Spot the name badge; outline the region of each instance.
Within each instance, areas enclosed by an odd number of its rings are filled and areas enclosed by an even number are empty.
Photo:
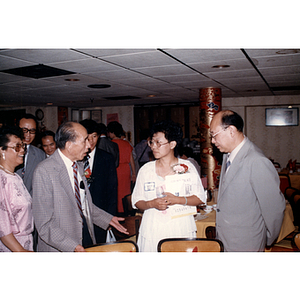
[[[146,182],[144,185],[144,190],[149,192],[150,191],[154,191],[155,189],[155,182]]]

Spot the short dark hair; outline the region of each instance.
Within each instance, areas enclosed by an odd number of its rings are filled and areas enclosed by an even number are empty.
[[[12,126],[8,125],[3,127],[0,129],[0,147],[4,150],[8,149],[7,148],[7,144],[9,143],[10,139],[11,136],[15,136],[21,139],[22,141],[23,135],[22,131],[19,127],[15,126]]]
[[[37,118],[32,114],[24,113],[26,114],[21,115],[20,117],[17,121],[17,126],[19,127],[20,120],[24,118],[25,119],[33,119],[35,122],[36,126],[36,130],[38,130],[38,125]]]
[[[104,123],[100,123],[98,124],[99,130],[99,134],[101,135],[102,134],[107,135],[107,128],[105,124]]]
[[[110,122],[107,126],[108,133],[109,132],[114,133],[116,136],[120,138],[124,133],[124,131],[122,126],[119,122],[115,121]]]
[[[179,145],[182,141],[183,136],[183,132],[181,127],[180,124],[176,123],[171,120],[166,120],[155,123],[150,130],[150,138],[152,139],[154,134],[161,132],[165,134],[165,138],[169,141],[168,142],[176,141],[176,145],[174,149],[174,154],[177,158],[178,154],[178,147]]]
[[[241,116],[235,112],[230,110],[226,110],[225,112],[224,110],[221,120],[221,126],[224,128],[226,128],[232,125],[233,126],[235,126],[239,132],[243,132],[244,124],[244,122]]]
[[[99,127],[96,121],[95,121],[91,119],[85,119],[79,122],[79,123],[86,128],[86,129],[89,135],[90,134],[91,134],[95,132],[99,135],[100,133]]]
[[[62,150],[65,149],[66,142],[71,141],[71,142],[75,142],[77,137],[77,134],[73,126],[74,122],[68,121],[63,123],[62,123],[57,130],[55,136],[55,141],[58,148]]]
[[[48,136],[52,136],[54,141],[55,141],[55,133],[53,131],[47,130],[43,132],[42,131],[41,138],[41,139],[47,137]]]

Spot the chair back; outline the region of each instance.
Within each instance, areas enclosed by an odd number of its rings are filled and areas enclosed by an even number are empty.
[[[167,238],[169,239],[164,239],[159,242],[158,245],[158,252],[224,252],[224,248],[222,242],[216,239],[194,238],[195,239],[183,238]]]
[[[100,244],[93,246],[85,248],[86,251],[89,252],[139,252],[138,249],[138,247],[136,243],[132,241],[121,241],[117,242],[111,243]]]
[[[296,247],[298,250],[299,252],[300,250],[300,232],[297,232],[293,237],[293,243]]]
[[[137,241],[139,230],[140,225],[142,217],[137,215],[135,216],[125,216],[124,218],[125,220],[120,222],[127,230],[129,234],[128,235],[120,232],[113,227],[112,229],[117,241],[122,240],[130,238],[128,237],[136,236],[136,238],[135,240]]]
[[[280,181],[280,189],[283,194],[285,194],[285,190],[289,187],[291,187],[289,175],[287,174],[280,173],[279,175]]]

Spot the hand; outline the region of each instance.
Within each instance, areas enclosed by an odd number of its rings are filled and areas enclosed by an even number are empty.
[[[119,222],[119,221],[123,221],[126,219],[114,216],[111,220],[111,221],[112,222],[108,223],[120,232],[125,234],[129,234],[129,233],[126,228],[122,226]]]
[[[155,208],[159,210],[166,210],[170,204],[170,202],[165,198],[167,197],[162,197],[164,198],[157,198],[152,200],[150,206],[151,204],[151,208]]]
[[[83,246],[81,245],[77,245],[74,251],[75,252],[86,252]]]

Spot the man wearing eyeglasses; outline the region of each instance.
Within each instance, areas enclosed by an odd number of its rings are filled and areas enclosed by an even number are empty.
[[[243,133],[244,121],[237,113],[227,110],[216,114],[212,120],[210,127],[212,142],[220,151],[224,153],[218,196],[216,215],[216,238],[223,242],[225,251],[264,251],[266,245],[271,245],[278,236],[280,231],[285,209],[285,200],[279,188],[280,183],[278,174],[270,160],[263,154],[261,150],[248,139]]]
[[[40,162],[46,158],[46,154],[40,149],[36,147],[32,144],[36,136],[37,128],[37,121],[34,115],[30,114],[24,114],[19,120],[17,124],[23,131],[23,143],[26,144],[26,153],[24,157],[24,164],[17,167],[16,173],[23,179],[24,184],[31,195],[32,195],[32,181],[33,173],[36,167]]]

